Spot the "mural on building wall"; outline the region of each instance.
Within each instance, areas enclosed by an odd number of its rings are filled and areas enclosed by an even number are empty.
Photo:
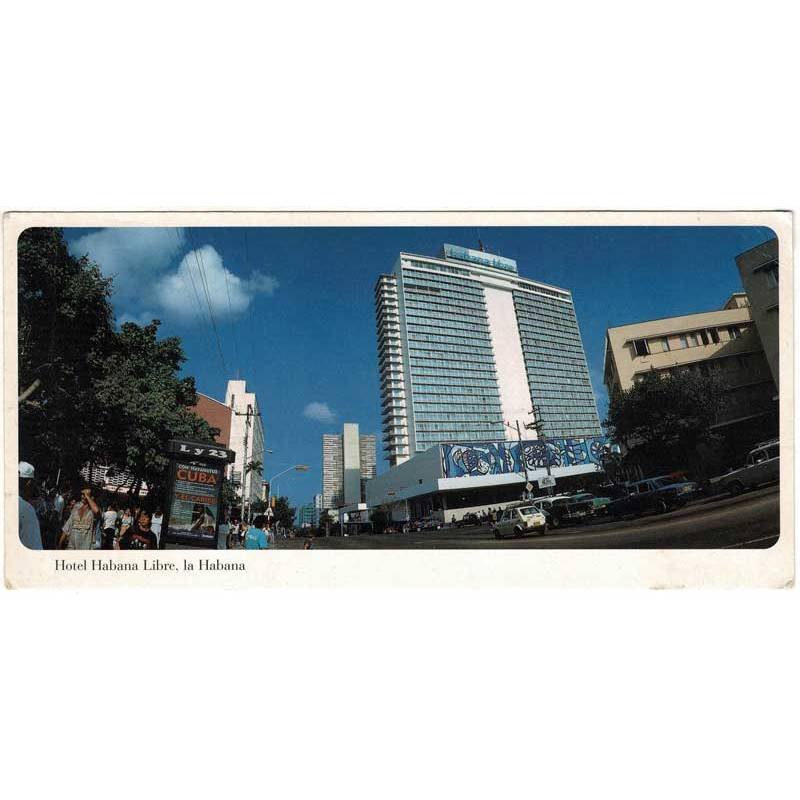
[[[443,474],[446,478],[508,474],[524,471],[525,467],[530,470],[546,468],[548,458],[551,467],[573,466],[591,464],[601,468],[603,448],[607,441],[606,437],[587,437],[583,438],[564,438],[548,439],[546,444],[540,440],[517,442],[498,441],[440,445]]]

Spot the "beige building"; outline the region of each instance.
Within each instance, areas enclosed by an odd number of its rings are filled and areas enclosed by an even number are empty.
[[[751,306],[751,310],[776,387],[779,386],[779,314],[778,241],[775,237],[737,256],[736,263]]]
[[[663,373],[691,370],[707,375],[716,375],[728,388],[728,401],[716,427],[720,428],[776,415],[775,386],[759,335],[753,320],[747,294],[740,292],[732,295],[720,310],[654,320],[608,329],[605,348],[604,381],[610,397],[617,391],[630,389],[639,378],[653,370]]]

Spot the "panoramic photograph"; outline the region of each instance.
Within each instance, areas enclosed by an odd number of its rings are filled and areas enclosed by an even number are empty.
[[[769,227],[727,226],[179,227],[27,228],[18,239],[18,307],[19,537],[33,550],[160,550],[768,548],[779,539],[778,239]]]

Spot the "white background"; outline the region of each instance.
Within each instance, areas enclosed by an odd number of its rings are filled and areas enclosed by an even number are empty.
[[[593,3],[589,4],[427,3],[181,4],[17,3],[3,17],[2,209],[119,209],[769,209],[798,207],[796,44],[788,3]],[[2,592],[3,787],[9,797],[349,797],[726,797],[784,796],[796,791],[798,643],[797,590],[753,592],[154,592]]]

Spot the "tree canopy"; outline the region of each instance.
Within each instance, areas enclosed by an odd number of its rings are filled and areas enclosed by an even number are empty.
[[[54,479],[59,466],[65,475],[76,476],[81,467],[103,448],[102,434],[97,425],[100,404],[94,390],[94,381],[101,375],[113,342],[112,311],[110,301],[111,281],[103,277],[98,267],[87,260],[70,256],[61,229],[29,228],[18,239],[18,343],[19,389],[22,398],[19,403],[20,457],[31,461],[37,470],[37,476]]]
[[[111,301],[112,281],[103,277],[99,267],[88,260],[70,255],[61,229],[26,229],[18,241],[19,381],[20,457],[33,463],[39,477],[54,479],[59,467],[66,478],[73,481],[86,463],[104,464],[131,472],[137,484],[145,480],[156,495],[162,490],[167,462],[164,452],[169,438],[186,438],[213,442],[212,428],[190,410],[197,400],[193,377],[178,377],[185,357],[178,337],[158,338],[159,320],[143,327],[129,322],[114,331]]]
[[[617,393],[611,398],[606,424],[612,437],[628,450],[628,460],[643,462],[653,467],[668,469],[679,467],[699,444],[709,441],[713,435],[710,427],[716,422],[724,403],[724,387],[716,378],[691,372],[681,372],[665,375],[654,372],[647,374],[629,390]]]
[[[168,460],[164,453],[168,439],[177,438],[213,441],[212,431],[207,422],[193,413],[190,408],[198,401],[193,377],[177,377],[185,357],[178,337],[157,338],[160,321],[154,320],[144,327],[126,322],[114,337],[113,347],[106,361],[102,376],[96,383],[96,393],[102,409],[103,424],[107,431],[110,445],[108,455],[110,462],[126,470],[158,491],[163,485]]]

